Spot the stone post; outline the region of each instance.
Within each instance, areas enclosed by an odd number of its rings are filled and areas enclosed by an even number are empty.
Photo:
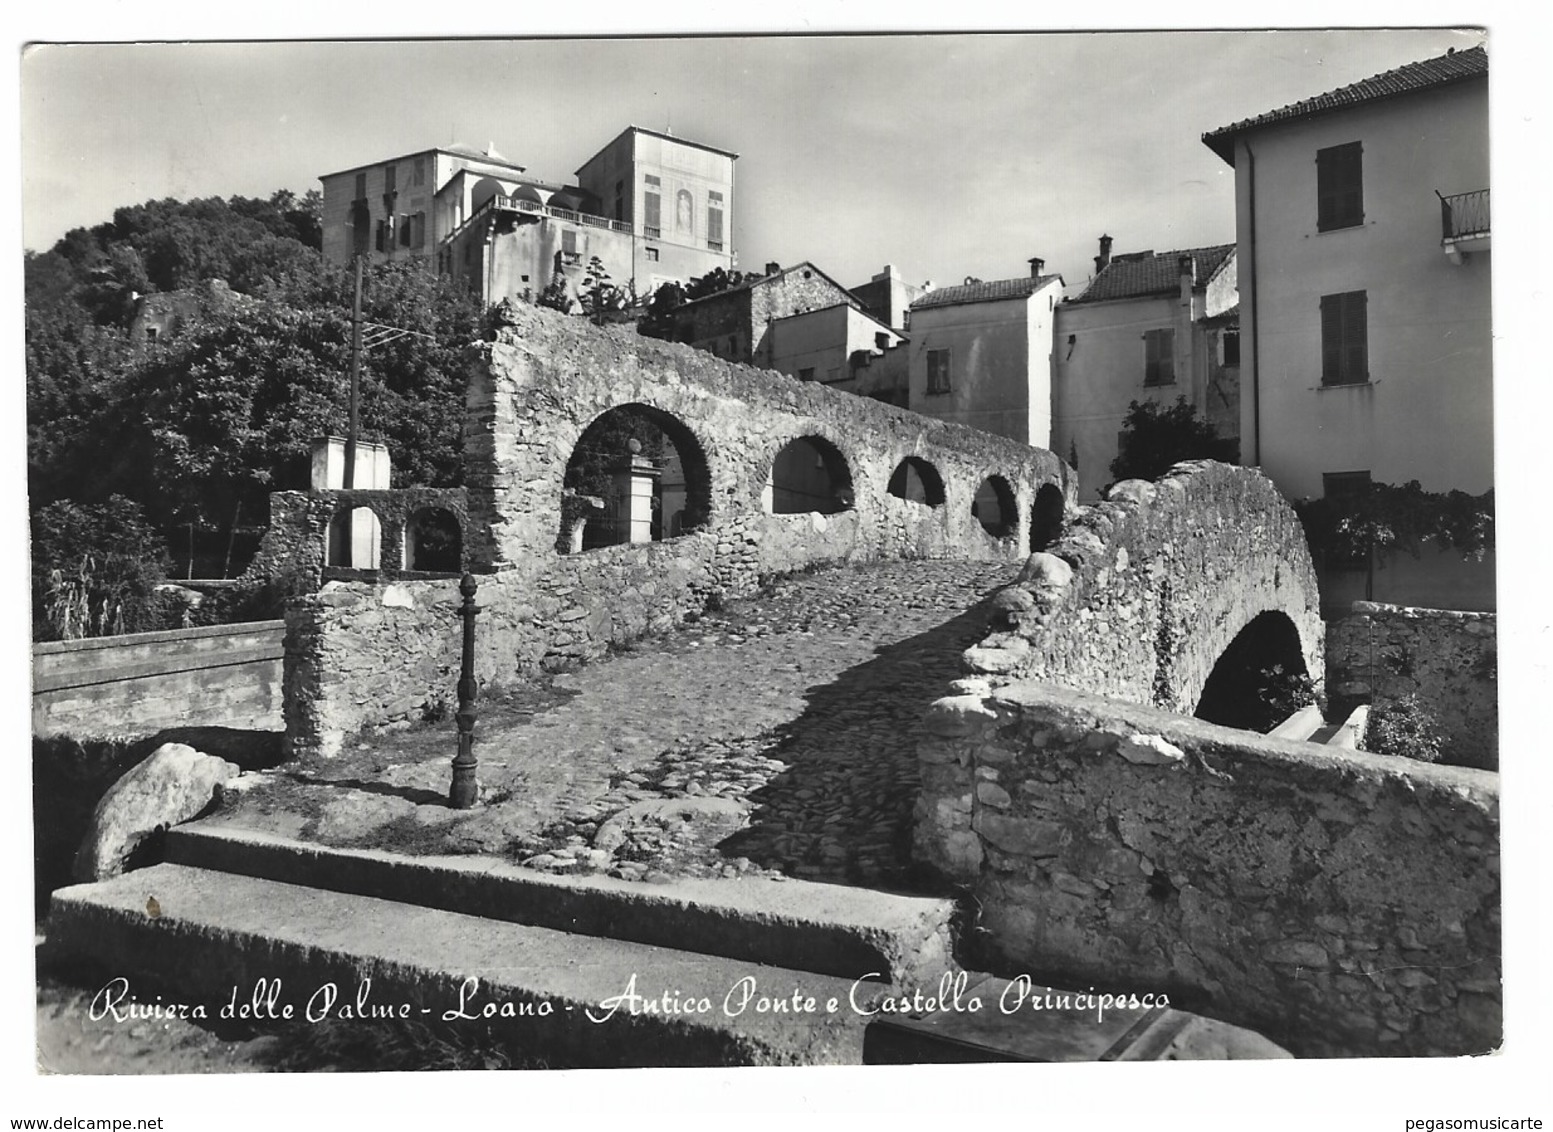
[[[618,542],[643,543],[652,541],[652,526],[654,489],[661,472],[641,452],[641,443],[634,437],[628,441],[628,455],[611,468],[612,478],[614,513],[612,517]]]

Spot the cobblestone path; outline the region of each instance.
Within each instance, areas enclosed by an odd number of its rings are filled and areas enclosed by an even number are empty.
[[[753,871],[880,887],[912,887],[911,818],[918,782],[914,743],[921,711],[959,674],[959,654],[987,631],[986,598],[1017,575],[1018,565],[920,561],[830,569],[777,582],[769,591],[528,690],[482,704],[477,737],[483,800],[473,811],[449,811],[442,803],[454,741],[450,723],[367,735],[345,756],[279,771],[271,782],[248,791],[226,820],[274,827],[333,845],[376,845],[414,852],[499,853],[539,869],[596,872],[651,881],[667,875],[729,875]]]

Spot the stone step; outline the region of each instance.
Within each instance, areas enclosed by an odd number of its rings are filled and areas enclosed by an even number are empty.
[[[180,1004],[215,1021],[227,1010],[255,1009],[237,1018],[352,1024],[380,1022],[389,1015],[458,1027],[484,1027],[519,1052],[578,1067],[859,1064],[862,1060],[865,1010],[889,988],[829,976],[503,921],[166,862],[94,884],[66,887],[53,893],[47,945],[61,960],[82,962],[130,981],[114,1003],[114,984],[105,982],[97,1000],[129,1015],[129,995],[142,1006]],[[744,988],[753,996],[739,1010]]]
[[[1354,709],[1326,742],[1330,746],[1356,750],[1366,727],[1370,704],[1361,704]]]
[[[1299,709],[1268,733],[1270,737],[1301,741],[1309,740],[1325,723],[1320,707],[1313,703]]]
[[[164,848],[168,862],[570,932],[666,947],[850,979],[874,976],[900,986],[928,985],[953,968],[952,901],[790,879],[679,879],[653,884],[587,874],[554,875],[479,856],[414,857],[377,850],[322,847],[269,832],[206,821],[170,829]]]

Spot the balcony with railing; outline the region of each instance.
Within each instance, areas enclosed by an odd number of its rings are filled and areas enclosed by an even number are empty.
[[[1446,196],[1435,190],[1441,206],[1442,245],[1451,261],[1459,263],[1468,252],[1490,250],[1491,217],[1490,212],[1490,190],[1484,189]]]
[[[538,216],[551,217],[584,226],[619,232],[629,235],[634,232],[631,222],[614,220],[599,216],[542,204],[526,198],[497,194],[484,202],[471,213],[469,217],[444,239],[444,243],[452,240],[483,218],[495,212],[514,212]]]

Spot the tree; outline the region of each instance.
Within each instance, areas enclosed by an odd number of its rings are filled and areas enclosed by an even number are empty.
[[[677,282],[671,281],[661,285],[653,292],[642,317],[637,325],[638,333],[644,336],[671,341],[679,338],[677,321],[673,316],[675,311],[687,301],[685,288]]]
[[[620,310],[623,305],[623,294],[620,288],[613,283],[601,260],[595,255],[590,261],[584,279],[584,287],[581,294],[584,311],[595,324],[602,326],[608,313]]]
[[[162,628],[154,587],[166,577],[167,551],[158,532],[147,523],[138,505],[114,494],[100,504],[81,504],[64,499],[40,508],[32,517],[32,566],[34,639],[62,640]]]
[[[1109,467],[1116,480],[1135,479],[1155,480],[1164,475],[1174,464],[1184,461],[1206,459],[1232,462],[1237,458],[1234,442],[1219,438],[1213,424],[1198,417],[1196,409],[1179,396],[1174,406],[1163,408],[1155,401],[1131,402],[1125,419],[1117,457]]]
[[[555,310],[563,314],[570,314],[576,304],[569,292],[566,278],[563,272],[556,270],[551,281],[541,292],[537,300],[537,305],[549,309]]]

